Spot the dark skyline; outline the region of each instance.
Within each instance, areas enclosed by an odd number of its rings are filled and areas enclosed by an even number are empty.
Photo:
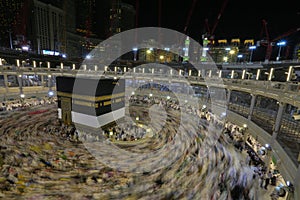
[[[297,0],[291,1],[287,1],[281,4],[255,0],[247,3],[236,0],[216,0],[214,1],[204,0],[119,0],[125,3],[130,4],[136,9],[137,17],[137,27],[161,27],[175,30],[188,35],[195,40],[202,44],[202,35],[206,32],[205,27],[205,19],[207,19],[211,30],[225,1],[227,1],[226,5],[214,32],[215,40],[222,39],[227,39],[228,43],[234,38],[240,38],[242,43],[246,39],[254,39],[255,43],[266,38],[264,33],[262,33],[263,27],[262,19],[267,20],[267,27],[271,41],[289,31],[300,27],[300,4]],[[96,40],[104,40],[112,34],[109,30],[111,24],[110,19],[110,10],[113,0],[57,0],[53,1],[47,0],[40,0],[45,3],[54,5],[67,12],[66,19],[67,31],[77,34],[83,38],[74,40],[84,42],[88,38]],[[33,0],[19,0],[11,1],[7,0],[1,2],[0,6],[3,12],[1,12],[1,31],[0,44],[9,48],[9,35],[7,31],[11,30],[12,38],[15,41],[17,33],[23,35],[30,41],[36,41],[32,29],[33,25],[32,14],[36,12],[29,2]],[[291,54],[295,52],[296,45],[300,43],[300,30],[284,38],[287,42],[286,48]],[[122,24],[124,27],[120,28],[121,31],[135,27],[134,10],[131,16],[124,15],[126,19]],[[191,17],[186,32],[185,27],[190,13]],[[161,12],[159,15],[159,2],[161,2]],[[190,8],[194,5],[193,13]],[[276,44],[277,40],[272,44]]]
[[[229,0],[216,28],[215,33],[215,38],[234,38],[238,37],[243,39],[248,38],[260,39],[264,34],[261,35],[262,25],[262,20],[265,19],[268,23],[268,28],[270,39],[272,39],[292,29],[300,27],[300,3],[297,1],[286,1],[279,4],[274,2],[254,0],[250,2],[244,2],[236,0]],[[210,27],[212,27],[216,19],[223,4],[224,0],[209,1],[197,0],[189,24],[187,31],[187,34],[197,40],[201,39],[202,34],[205,32],[205,20],[207,17]],[[168,28],[183,32],[193,0],[161,0],[161,17],[160,19],[161,27]],[[159,0],[147,1],[143,1],[139,0],[138,19],[138,27],[157,26],[159,22],[158,18],[159,14]],[[136,0],[123,0],[123,2],[136,6]]]
[[[277,37],[290,30],[295,29],[300,27],[300,2],[296,0],[288,0],[279,4],[274,2],[254,0],[250,2],[243,2],[236,0],[228,0],[215,31],[215,39],[234,38],[238,37],[242,39],[250,38],[261,39],[265,34],[261,35],[262,25],[262,20],[265,19],[268,23],[268,28],[270,39]],[[223,4],[226,0],[148,0],[121,0],[122,2],[130,4],[136,7],[138,1],[139,6],[137,10],[138,18],[138,27],[159,26],[159,21],[161,27],[173,29],[184,33],[184,29],[189,14],[194,1],[196,2],[189,23],[186,33],[187,34],[197,40],[200,40],[203,33],[205,33],[205,19],[207,18],[211,29],[215,22]],[[99,38],[106,39],[109,35],[109,10],[111,7],[112,0],[103,0],[99,1],[95,1],[95,5],[92,9],[93,13],[90,17],[92,21],[92,29]],[[42,0],[43,2],[57,6],[62,9],[64,0]],[[86,12],[82,13],[80,11],[88,9],[83,7],[79,4],[80,7],[77,10],[76,16],[86,14]],[[159,2],[161,2],[161,14],[159,19]],[[85,23],[81,23],[76,26],[85,27]],[[86,20],[82,18],[84,22]]]

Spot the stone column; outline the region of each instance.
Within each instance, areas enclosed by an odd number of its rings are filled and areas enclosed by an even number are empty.
[[[279,106],[277,113],[275,124],[273,130],[272,136],[269,146],[270,144],[269,148],[265,148],[267,149],[267,156],[265,164],[267,165],[267,170],[266,172],[267,174],[270,168],[270,163],[272,156],[273,152],[272,150],[274,142],[275,141],[279,131],[282,119],[284,109],[286,104],[281,102],[280,101]]]
[[[251,94],[252,98],[251,97],[251,102],[249,110],[248,120],[251,121],[251,117],[252,117],[255,104],[256,100],[256,95]]]
[[[44,88],[45,83],[44,80],[44,75],[41,75],[41,84]]]
[[[5,72],[5,74],[3,74],[4,78],[4,83],[5,91],[6,91],[4,95],[4,98],[6,101],[7,95],[9,93],[8,88],[9,85],[8,80],[8,76]]]
[[[229,105],[230,101],[231,94],[231,90],[229,89],[227,89],[228,93],[227,94],[227,105]]]
[[[201,69],[201,74],[202,78],[206,78],[206,70],[205,69]]]
[[[19,88],[20,94],[23,94],[23,88],[22,84],[23,80],[22,78],[22,74],[18,74],[17,77]]]
[[[8,75],[7,74],[3,74],[4,78],[4,85],[6,89],[7,92],[8,89]]]
[[[279,102],[279,110],[278,108],[275,124],[273,130],[272,139],[273,141],[277,139],[276,138],[278,134],[280,127],[283,115],[283,112],[286,104],[281,102],[280,104]]]
[[[49,73],[48,78],[48,83],[47,81],[48,85],[50,91],[51,89],[52,83],[51,85],[52,79],[52,77]]]

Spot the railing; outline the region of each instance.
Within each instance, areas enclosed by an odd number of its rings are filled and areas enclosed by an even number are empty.
[[[242,105],[231,103],[229,103],[228,108],[230,110],[234,112],[239,114],[244,117],[247,118],[249,114],[249,107],[245,106],[246,105]]]
[[[175,81],[178,79],[185,79],[190,81],[209,82],[218,81],[222,80],[226,84],[233,84],[245,86],[254,87],[258,86],[261,88],[276,90],[282,90],[286,91],[299,92],[300,86],[297,82],[282,82],[266,81],[262,81],[242,79],[232,79],[213,77],[206,77],[206,78],[195,76],[170,75],[165,74],[161,73],[162,74],[156,73],[155,74],[149,73],[137,73],[129,72],[124,75],[126,77],[136,77],[145,78],[150,77],[170,78]],[[8,73],[8,74],[12,73],[19,74],[24,74],[28,73],[29,74],[34,72],[39,73],[45,73],[49,74],[54,73],[60,73],[75,74],[79,72],[79,74],[99,74],[115,76],[123,76],[123,75],[115,72],[94,71],[92,70],[78,70],[64,69],[42,68],[21,68],[7,69],[5,70],[0,68],[0,74]]]

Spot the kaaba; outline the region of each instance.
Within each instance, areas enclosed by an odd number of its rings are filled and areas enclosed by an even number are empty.
[[[125,116],[125,79],[102,78],[98,79],[94,78],[66,77],[58,76],[56,79],[56,83],[58,107],[58,117],[64,124],[69,125],[73,124],[77,125],[81,125],[86,127],[97,128],[103,127]]]

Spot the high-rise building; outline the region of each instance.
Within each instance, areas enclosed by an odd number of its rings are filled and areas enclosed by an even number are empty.
[[[110,35],[112,35],[131,29],[135,27],[135,10],[133,6],[129,4],[123,3],[119,0],[114,0],[116,1],[112,1],[112,3],[110,11],[110,25],[109,29]]]
[[[133,6],[129,4],[123,3],[121,3],[121,19],[120,24],[121,32],[124,31],[135,28],[135,16],[136,12]]]
[[[96,5],[96,0],[77,0],[75,1],[76,7],[76,15],[74,16],[76,20],[76,32],[81,35],[85,37],[95,37],[95,26],[96,16],[95,9],[94,9]]]
[[[102,41],[97,38],[96,24],[97,20],[96,5],[96,0],[2,0],[0,3],[0,46],[15,49],[19,48],[20,49],[26,46],[28,50],[37,53],[42,54],[44,50],[50,50],[50,52],[58,52],[62,54],[66,54],[69,58],[77,57],[76,58],[84,56]]]
[[[75,33],[76,31],[76,2],[73,0],[64,0],[63,6],[62,9],[63,9],[65,13],[66,31],[68,32]]]
[[[112,36],[119,33],[127,30],[132,29],[135,27],[135,10],[133,6],[129,4],[123,3],[119,0],[112,0],[111,2],[111,6],[109,14],[109,32],[108,36]],[[115,50],[120,52],[123,47],[122,46],[122,41],[120,40],[116,40],[113,45],[117,49]],[[131,59],[131,57],[130,53],[121,56],[121,59]],[[136,59],[137,53],[135,50],[134,55],[134,59]]]
[[[65,18],[66,44],[66,55],[70,58],[74,58],[81,57],[82,52],[81,47],[82,49],[80,41],[83,39],[81,35],[77,34],[76,30],[77,26],[76,27],[77,5],[77,1],[71,0],[64,0],[64,4],[63,4],[62,8],[65,14]]]
[[[84,56],[87,54],[98,45],[101,41],[98,36],[97,28],[96,25],[99,19],[98,18],[99,13],[96,12],[96,7],[98,4],[96,5],[96,0],[77,0],[75,1],[76,7],[76,11],[75,9],[76,15],[75,14],[76,24],[76,35],[82,37],[77,39],[77,41],[72,40],[80,45],[81,55]],[[97,2],[100,4],[102,1]],[[74,36],[73,34],[73,38],[75,38]]]
[[[38,1],[42,2],[46,4],[51,4],[51,5],[61,9],[63,9],[64,4],[65,0],[40,0]]]
[[[13,41],[16,40],[16,35],[22,35],[24,36],[27,30],[26,30],[28,23],[28,17],[27,19],[28,12],[28,8],[30,1],[28,0],[1,0],[0,3],[0,46],[11,48],[13,48]]]
[[[40,53],[44,50],[49,50],[62,53],[65,53],[66,49],[66,32],[64,11],[60,8],[54,6],[50,4],[47,4],[37,0],[34,0],[33,25],[33,38],[35,38],[33,41],[33,46],[36,51]]]

